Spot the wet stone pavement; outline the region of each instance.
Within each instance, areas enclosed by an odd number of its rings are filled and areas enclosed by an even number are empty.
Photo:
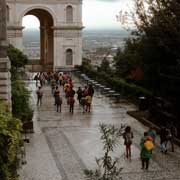
[[[74,114],[69,113],[69,108],[67,105],[62,88],[60,88],[63,97],[62,112],[60,113],[55,111],[54,102],[51,92],[51,89],[48,85],[43,87],[44,96],[43,97],[43,103],[41,107],[36,107],[36,88],[34,82],[29,82],[29,88],[32,92],[32,105],[35,110],[34,125],[35,133],[27,135],[30,139],[30,143],[25,145],[26,151],[26,156],[27,164],[22,166],[20,170],[20,180],[86,180],[82,170],[86,169],[95,169],[96,165],[95,161],[95,157],[102,157],[102,145],[100,141],[99,123],[112,124],[119,128],[122,124],[131,125],[134,134],[134,138],[132,148],[132,156],[131,161],[126,159],[125,154],[125,148],[123,144],[123,139],[120,139],[119,144],[114,153],[119,159],[119,166],[123,168],[122,173],[122,180],[180,180],[180,148],[176,147],[175,153],[168,152],[168,155],[161,154],[158,146],[158,144],[153,152],[153,157],[150,163],[149,171],[141,170],[141,164],[139,156],[140,152],[139,142],[143,134],[148,128],[143,125],[135,119],[125,113],[129,110],[137,109],[134,105],[125,102],[120,103],[116,103],[97,92],[96,91],[93,100],[92,109],[91,113],[83,113],[76,99]],[[76,77],[73,78],[74,88],[76,90],[78,86],[84,86]],[[157,144],[159,143],[159,139],[157,139]]]

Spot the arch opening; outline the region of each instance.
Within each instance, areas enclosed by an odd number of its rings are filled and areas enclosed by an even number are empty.
[[[40,51],[39,55],[40,65],[43,65],[44,69],[47,66],[51,65],[51,66],[53,65],[54,51],[54,41],[53,28],[52,28],[54,24],[53,18],[49,12],[45,10],[41,9],[32,9],[25,14],[24,17],[29,15],[34,16],[39,20],[39,47]],[[32,23],[30,20],[29,22],[31,25],[32,27]],[[52,67],[51,68],[52,70]]]
[[[40,22],[38,18],[36,16],[32,15],[27,15],[23,17],[22,24],[24,28],[23,31],[23,51],[28,57],[28,58],[31,62],[35,61],[40,60],[40,31],[39,26],[40,28]]]

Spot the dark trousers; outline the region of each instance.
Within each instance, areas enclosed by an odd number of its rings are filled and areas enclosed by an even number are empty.
[[[59,80],[59,84],[61,87],[62,83],[62,80]]]
[[[72,114],[74,110],[74,104],[70,104],[70,110],[69,110]]]
[[[83,111],[84,114],[86,110],[86,109],[85,105],[82,105]]]
[[[143,168],[148,169],[149,165],[149,158],[141,158],[142,164],[142,169],[145,169]]]
[[[38,97],[37,100],[37,106],[40,105],[41,107],[42,103],[42,97]]]
[[[131,158],[131,144],[126,144],[126,156],[127,158]]]
[[[172,137],[169,139],[170,145],[171,143],[171,151],[174,152],[174,137]],[[166,145],[167,145],[168,141],[167,141]]]
[[[56,103],[56,108],[57,112],[61,112],[61,105]]]
[[[54,95],[55,87],[52,87],[52,92],[51,90],[52,94],[53,95]]]
[[[38,80],[36,80],[36,87],[38,87]]]

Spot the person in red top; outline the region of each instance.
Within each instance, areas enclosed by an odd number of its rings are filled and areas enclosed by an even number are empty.
[[[73,83],[71,78],[69,78],[68,83],[70,86],[71,89],[73,87]]]
[[[88,95],[88,87],[86,85],[83,90],[82,96],[85,97]]]
[[[93,84],[89,84],[88,91],[88,96],[89,94],[92,98],[94,94],[94,89],[92,85]]]

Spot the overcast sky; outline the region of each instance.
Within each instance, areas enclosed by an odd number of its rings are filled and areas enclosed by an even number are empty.
[[[132,5],[131,1],[133,0],[83,0],[83,25],[88,29],[120,29],[122,26],[120,22],[117,22],[116,14],[117,15],[120,13],[118,12],[122,10],[124,11],[122,12],[131,10]],[[39,24],[37,20],[32,17],[28,16],[30,17],[25,16],[27,17],[23,18],[23,26],[30,27],[35,27],[39,26]]]

